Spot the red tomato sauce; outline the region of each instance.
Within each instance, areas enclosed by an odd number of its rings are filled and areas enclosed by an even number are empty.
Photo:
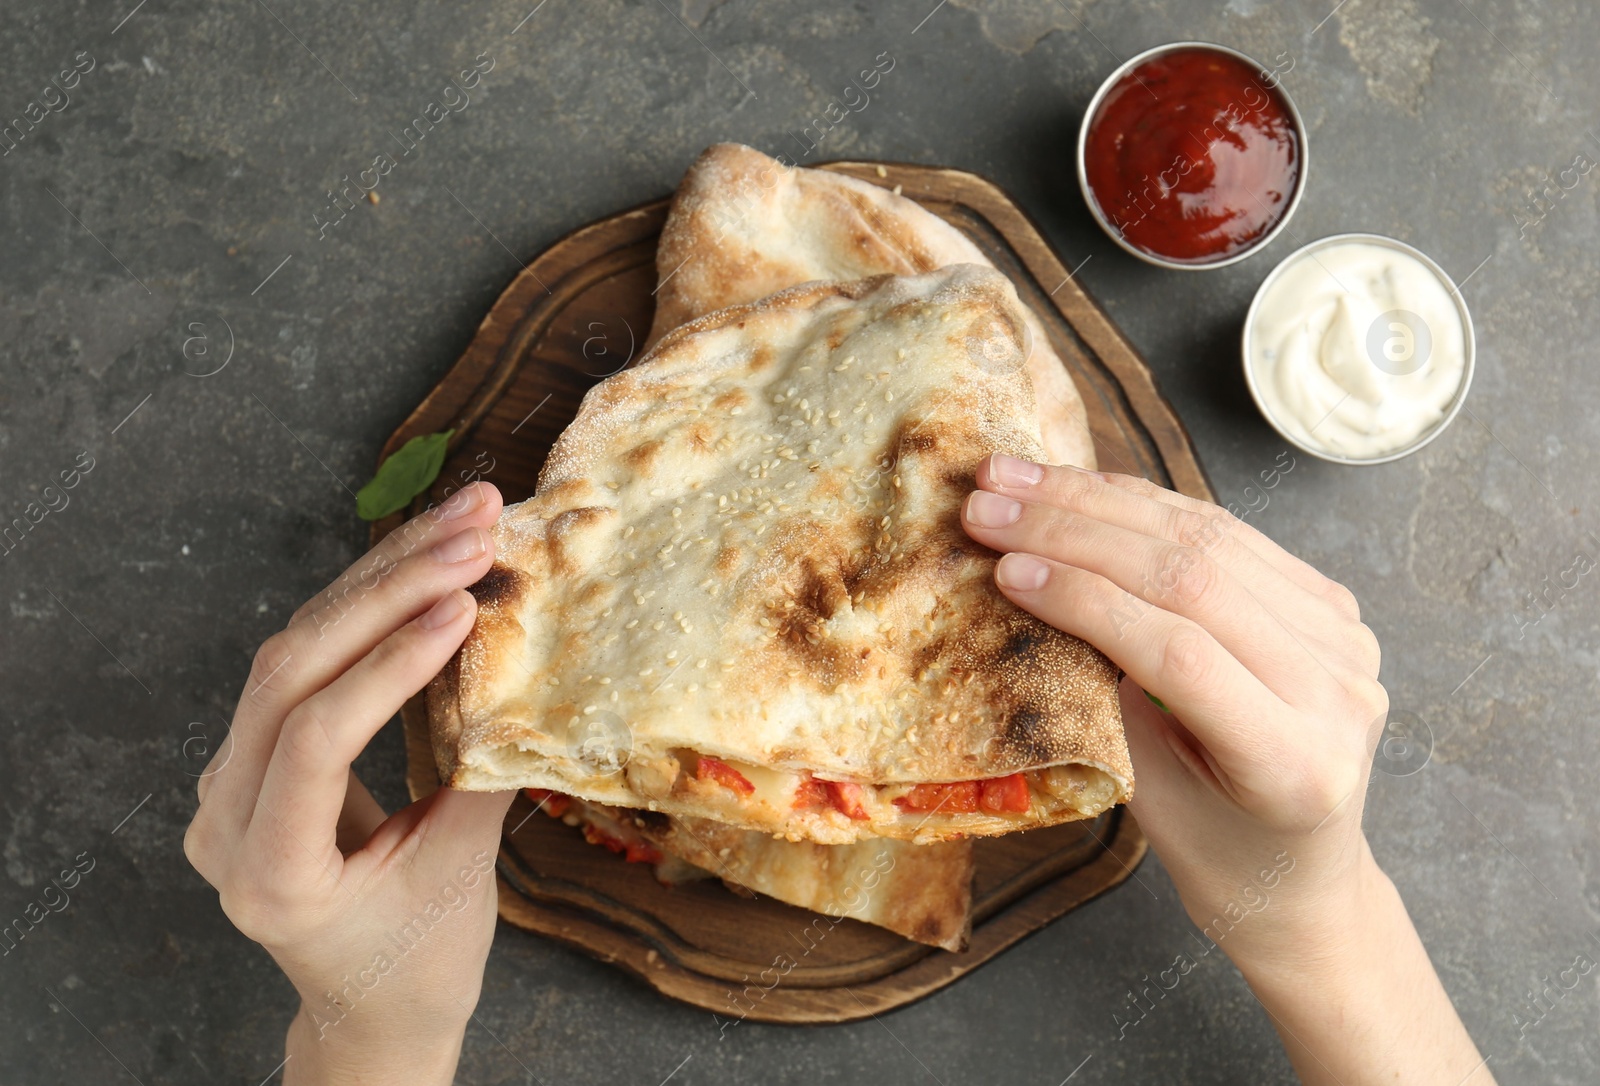
[[[1085,174],[1093,197],[1111,228],[1133,247],[1174,262],[1202,264],[1239,253],[1272,229],[1288,210],[1302,171],[1303,153],[1285,99],[1262,81],[1268,77],[1237,57],[1203,48],[1185,48],[1154,57],[1129,72],[1103,98],[1088,129],[1084,153]]]

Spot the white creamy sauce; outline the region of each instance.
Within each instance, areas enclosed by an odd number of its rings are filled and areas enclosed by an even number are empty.
[[[1450,291],[1427,265],[1405,252],[1372,242],[1350,241],[1304,254],[1283,270],[1260,299],[1247,349],[1254,385],[1265,411],[1283,430],[1310,447],[1353,458],[1379,457],[1412,443],[1441,420],[1462,382],[1465,365],[1465,330]]]

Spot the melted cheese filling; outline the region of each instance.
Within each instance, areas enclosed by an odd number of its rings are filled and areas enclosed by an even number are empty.
[[[1063,806],[1083,813],[1106,809],[1115,795],[1116,785],[1107,775],[1091,766],[1061,765],[1023,772],[1030,793],[1030,811],[1020,812],[982,810],[974,812],[908,810],[895,803],[920,785],[916,783],[862,784],[862,802],[871,823],[911,820],[920,823],[936,817],[946,820],[1010,818],[1027,819],[1039,808],[1057,809]],[[690,768],[696,757],[688,753],[681,761],[673,788],[706,802],[733,810],[763,805],[781,818],[797,810],[797,794],[805,778],[800,773],[728,759],[719,759],[743,776],[755,789],[749,795],[711,779],[700,779]],[[798,809],[824,821],[848,826],[853,820],[831,805]]]

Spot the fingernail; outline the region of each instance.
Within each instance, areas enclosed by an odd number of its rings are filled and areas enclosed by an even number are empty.
[[[432,549],[432,555],[438,561],[445,564],[453,564],[475,559],[485,554],[487,535],[481,528],[469,528],[435,545]]]
[[[440,628],[452,622],[465,611],[465,603],[462,597],[466,595],[463,590],[457,589],[452,591],[442,598],[418,619],[418,624],[422,629],[432,630]]]
[[[1043,587],[1048,579],[1050,570],[1046,562],[1031,555],[1013,552],[1003,556],[997,565],[996,579],[1002,587],[1020,591],[1035,591]]]
[[[995,482],[1005,486],[1022,488],[1032,486],[1040,482],[1043,477],[1043,467],[1037,464],[1001,453],[996,453],[991,456],[990,473]]]
[[[480,506],[482,502],[482,489],[475,484],[458,491],[443,502],[438,509],[438,520],[442,522],[460,518]]]
[[[1020,517],[1022,510],[1021,504],[1013,499],[983,491],[974,491],[969,499],[967,509],[967,519],[977,527],[995,529],[1009,526]]]

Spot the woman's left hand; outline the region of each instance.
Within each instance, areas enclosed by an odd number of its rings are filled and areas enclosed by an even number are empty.
[[[490,533],[502,503],[495,488],[479,482],[398,529],[326,590],[308,602],[258,650],[226,740],[199,782],[200,807],[185,838],[186,855],[219,895],[223,910],[241,931],[267,949],[299,992],[303,1004],[288,1033],[285,1083],[450,1083],[469,1015],[476,1004],[496,918],[495,861],[504,814],[515,792],[471,793],[442,789],[388,817],[352,772],[351,765],[375,733],[444,666],[472,628],[476,605],[466,588],[482,577],[494,559]]]

